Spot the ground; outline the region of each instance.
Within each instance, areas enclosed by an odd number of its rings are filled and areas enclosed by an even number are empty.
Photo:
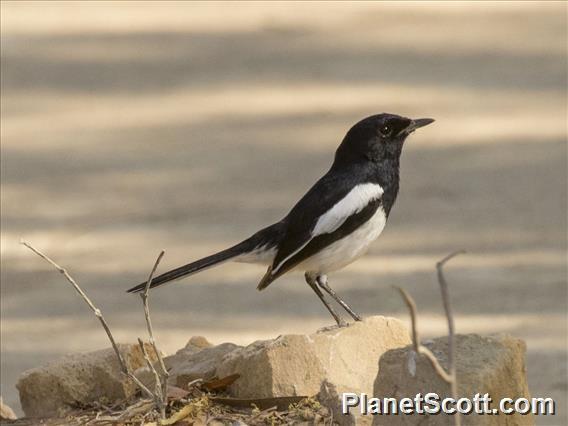
[[[25,237],[68,268],[102,309],[120,341],[131,341],[145,332],[139,298],[123,292],[145,279],[160,248],[167,249],[161,271],[218,250],[283,217],[291,206],[330,165],[334,151],[349,126],[364,116],[385,111],[416,117],[433,117],[438,121],[409,138],[403,154],[401,192],[385,231],[366,257],[330,277],[330,284],[363,315],[384,314],[406,319],[408,314],[392,285],[404,286],[417,299],[422,334],[429,337],[446,333],[434,268],[435,261],[457,248],[469,251],[447,266],[458,332],[508,333],[526,340],[529,384],[533,396],[554,397],[559,405],[558,417],[537,419],[539,425],[567,423],[566,148],[566,3],[468,3],[200,4],[2,2],[2,205],[1,392],[6,402],[18,409],[15,383],[20,372],[71,351],[86,351],[108,346],[96,320],[62,277],[18,243]],[[227,264],[152,293],[151,307],[159,344],[168,352],[183,346],[191,335],[206,335],[211,341],[244,343],[285,333],[310,331],[333,322],[299,273],[284,276],[260,294],[254,288],[265,270],[253,265]]]

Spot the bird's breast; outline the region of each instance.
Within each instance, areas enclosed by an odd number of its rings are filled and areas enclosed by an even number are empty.
[[[317,274],[325,274],[343,268],[364,254],[368,249],[372,242],[374,242],[382,232],[386,224],[387,216],[382,206],[379,206],[374,214],[365,222],[352,232],[344,237],[332,243],[298,265],[298,269]]]

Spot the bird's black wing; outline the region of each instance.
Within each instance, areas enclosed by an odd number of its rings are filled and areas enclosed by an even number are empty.
[[[369,185],[373,188],[379,185],[366,183],[365,178],[358,171],[334,172],[330,171],[316,183],[294,207],[283,221],[286,225],[285,233],[279,245],[278,251],[272,264],[258,286],[259,291],[264,289],[274,280],[320,250],[349,234],[369,219],[373,215],[380,204],[380,193],[374,192],[378,196],[367,201],[355,199],[359,204],[355,203],[352,209],[341,209],[335,214],[329,214],[331,210],[343,200],[359,185]],[[325,221],[319,220],[325,216]]]

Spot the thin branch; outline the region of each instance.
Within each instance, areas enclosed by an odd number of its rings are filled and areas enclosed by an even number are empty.
[[[409,310],[411,316],[412,340],[413,348],[416,353],[425,355],[438,375],[446,382],[450,384],[452,380],[452,376],[445,371],[431,351],[420,343],[419,335],[417,325],[417,310],[416,305],[412,297],[403,289],[399,287],[396,287],[401,294]]]
[[[158,374],[156,370],[153,365],[152,361],[149,356],[145,346],[143,342],[139,337],[138,339],[138,343],[149,370],[154,374],[157,386],[156,387],[156,392],[154,396],[158,396],[158,393],[161,393],[161,388],[159,387],[160,379]]]
[[[434,354],[426,347],[421,345],[419,349],[419,353],[425,355],[438,375],[446,382],[451,385],[453,381],[453,377],[445,371],[438,361]]]
[[[449,372],[446,372],[432,352],[420,343],[417,325],[417,311],[416,304],[413,299],[404,289],[397,287],[407,306],[411,315],[412,337],[413,348],[415,352],[423,355],[427,358],[439,377],[449,384],[452,396],[457,401],[457,379],[455,357],[455,328],[453,315],[449,296],[448,285],[443,272],[444,265],[450,260],[456,256],[465,252],[463,249],[452,253],[440,260],[436,265],[438,280],[440,286],[443,304],[448,326],[449,341],[448,342],[448,368]],[[457,426],[461,426],[461,419],[459,413],[455,413],[454,424]]]
[[[449,372],[453,380],[450,382],[452,397],[457,400],[458,389],[457,388],[458,385],[457,380],[455,356],[455,328],[453,315],[449,296],[448,285],[443,272],[443,268],[446,263],[457,255],[465,253],[465,250],[461,250],[451,253],[436,264],[438,280],[441,290],[443,304],[448,324],[448,332],[449,336],[448,349],[448,356]],[[455,422],[456,426],[459,426],[461,422],[459,412],[456,413]]]
[[[443,304],[448,324],[449,344],[448,362],[450,370],[450,374],[455,375],[455,364],[454,360],[455,352],[454,353],[455,345],[454,339],[455,335],[455,329],[453,315],[449,296],[448,285],[443,272],[443,268],[446,263],[457,255],[465,253],[465,249],[464,250],[456,251],[448,255],[436,264],[438,280],[441,290]]]
[[[150,273],[144,290],[141,294],[141,298],[142,300],[150,343],[152,346],[158,361],[160,368],[160,375],[156,372],[153,366],[151,367],[154,371],[159,379],[156,383],[161,385],[162,402],[165,404],[167,397],[167,382],[169,375],[164,363],[161,353],[158,349],[154,337],[153,330],[149,308],[149,292],[154,274],[165,252],[163,249],[159,254]]]
[[[419,353],[420,341],[416,322],[417,320],[417,311],[416,304],[410,295],[402,287],[395,287],[399,291],[405,302],[410,312],[411,317],[412,339],[413,346],[415,352]]]
[[[69,274],[67,271],[56,263],[46,255],[29,243],[23,240],[20,242],[37,255],[49,263],[62,274],[71,284],[90,308],[99,320],[109,339],[119,362],[122,373],[129,377],[142,391],[152,398],[154,398],[154,394],[132,373],[130,372],[124,359],[117,345],[108,325],[105,320],[100,310],[96,307],[77,283]]]
[[[76,291],[80,294],[83,299],[89,306],[98,317],[100,317],[100,312],[87,296],[82,290],[73,278],[69,275],[67,271],[56,263],[46,255],[34,247],[29,243],[21,239],[20,243],[25,246],[52,265],[56,269],[65,276],[65,277],[73,286]]]
[[[144,358],[149,369],[154,374],[155,380],[155,391],[153,396],[156,407],[159,409],[163,419],[165,417],[165,399],[162,392],[160,377],[153,364],[150,358],[143,342],[139,337],[138,342]]]

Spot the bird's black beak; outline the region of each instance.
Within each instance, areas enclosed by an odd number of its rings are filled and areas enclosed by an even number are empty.
[[[416,130],[417,129],[428,125],[434,122],[436,120],[429,118],[421,118],[419,119],[411,120],[409,125],[400,132],[400,133],[404,133],[409,134]]]

